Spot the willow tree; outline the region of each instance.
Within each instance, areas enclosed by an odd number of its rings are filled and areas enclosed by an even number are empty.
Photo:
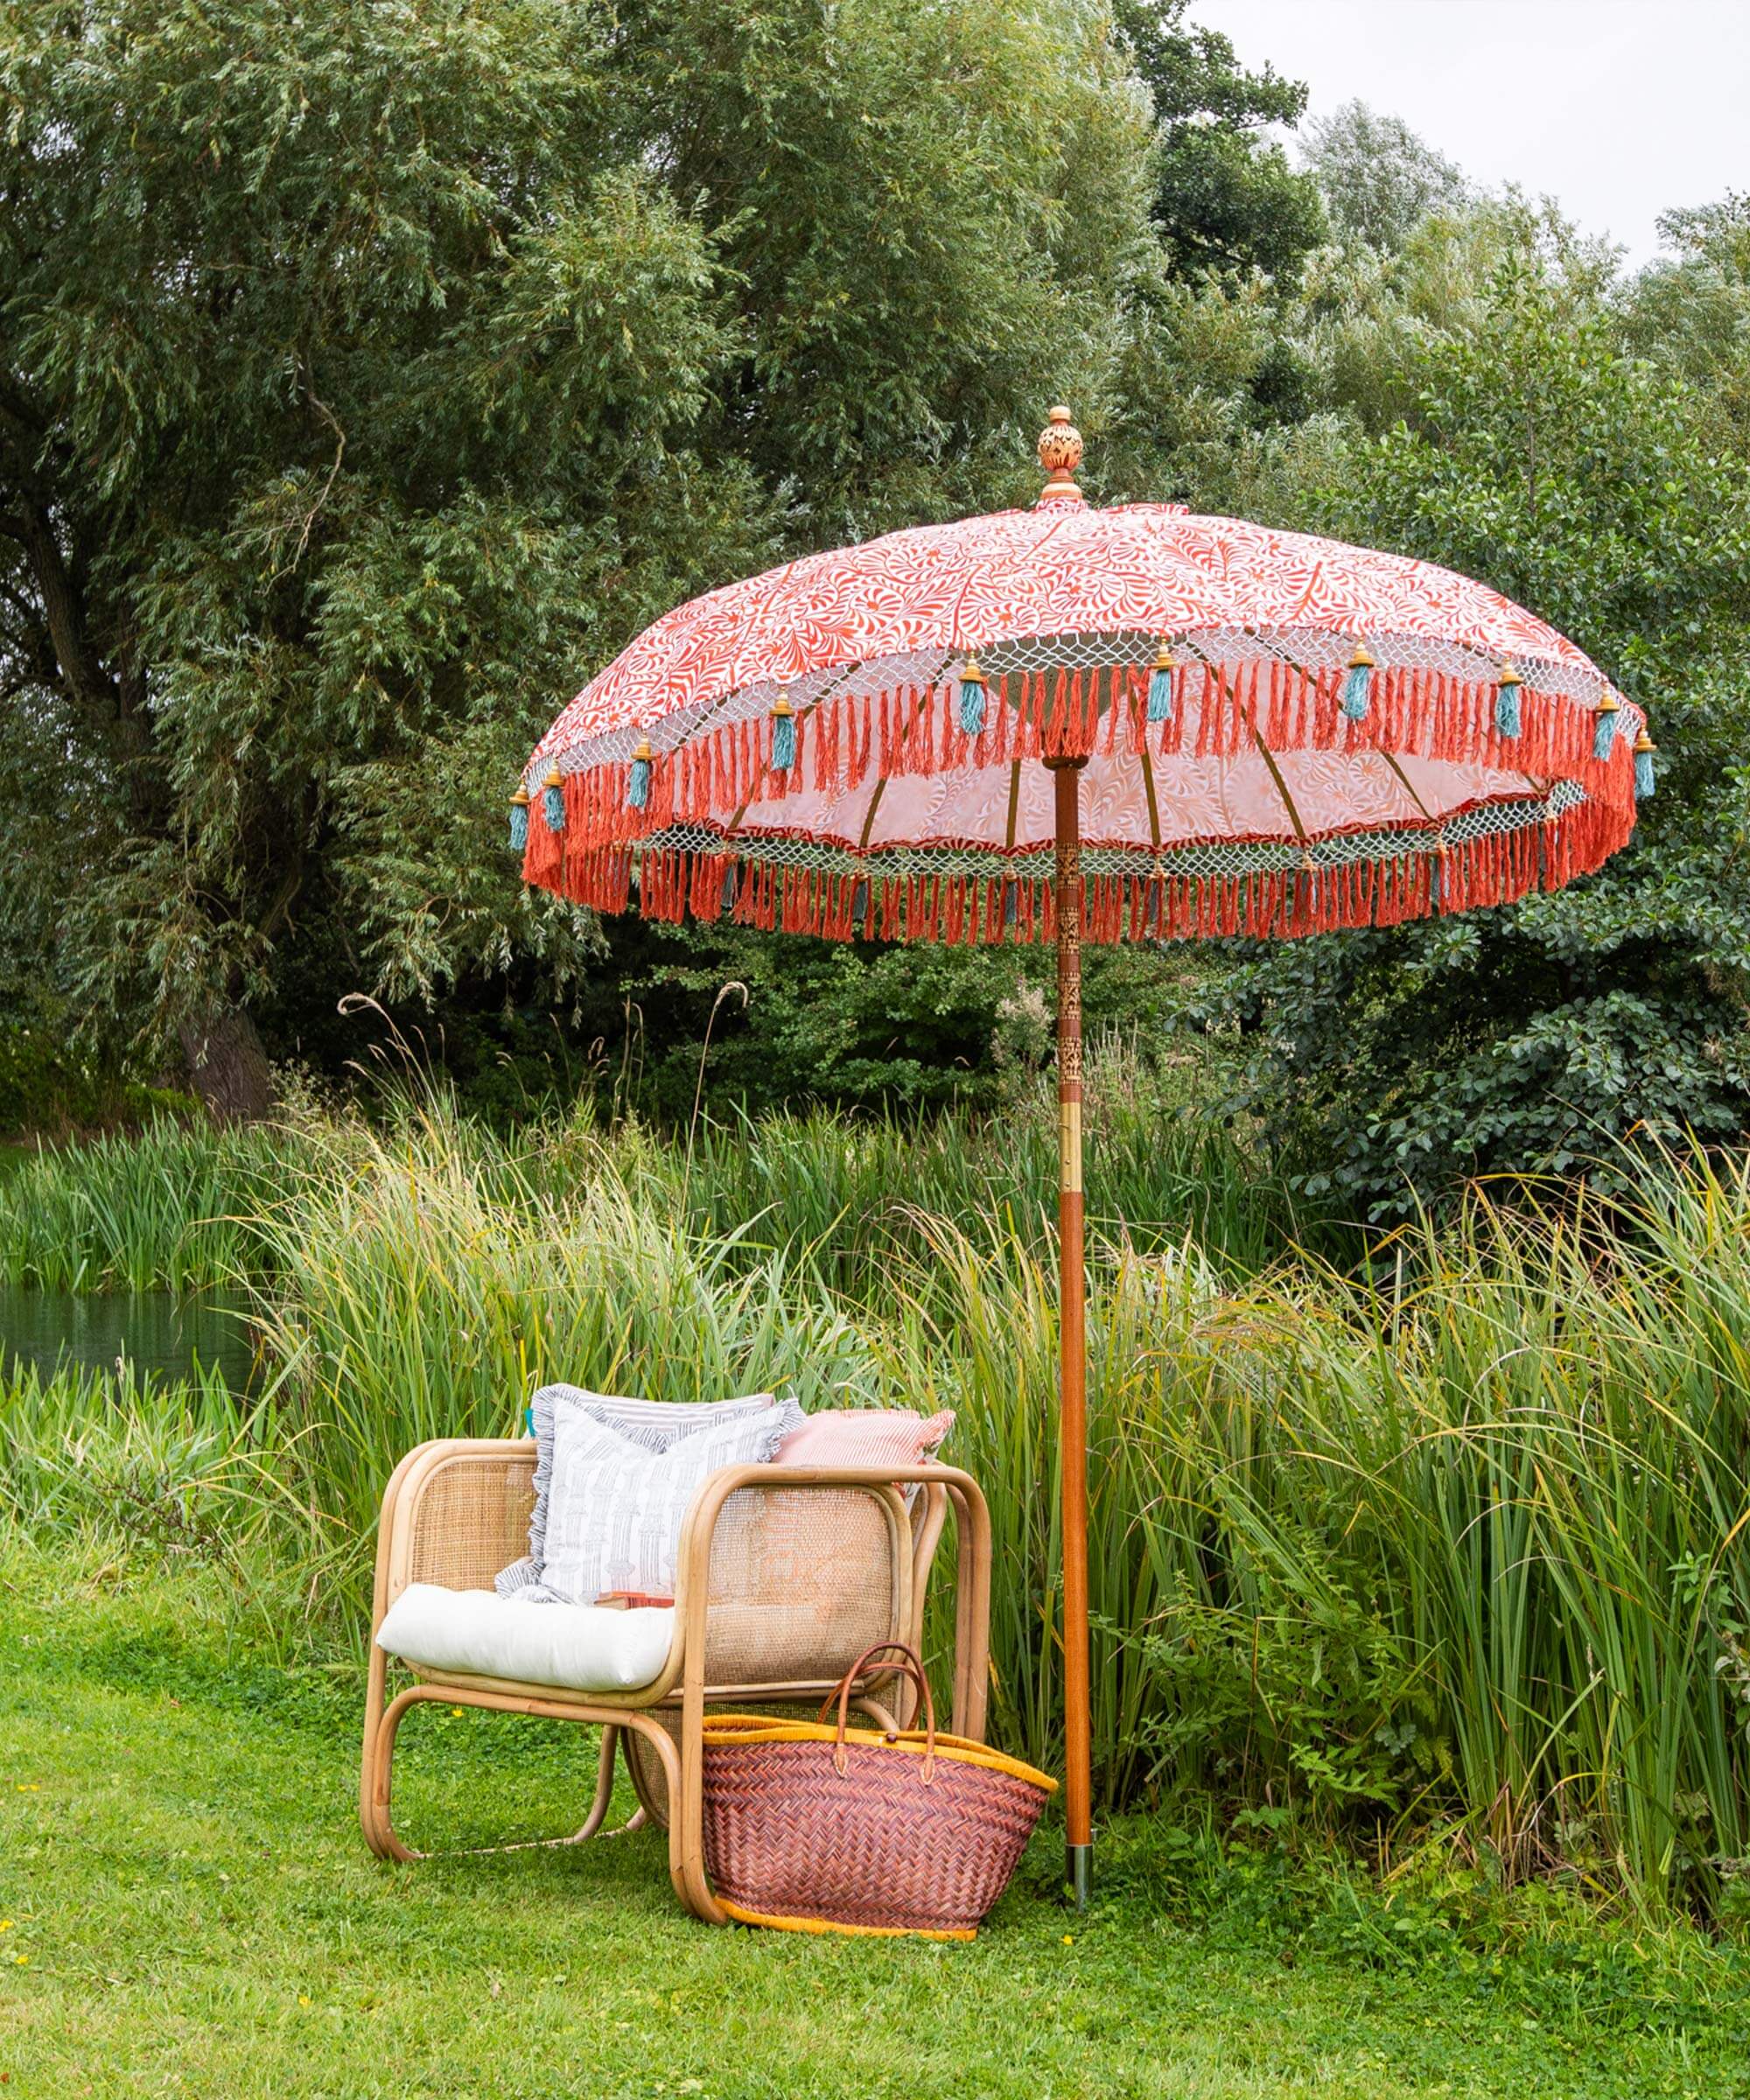
[[[1002,0],[847,0],[748,8],[723,0],[436,0],[432,5],[215,0],[200,8],[10,0],[0,40],[0,814],[6,840],[0,986],[46,988],[83,1025],[180,1049],[208,1098],[234,1113],[260,1109],[268,1082],[259,1029],[296,955],[332,957],[333,988],[417,991],[529,955],[556,979],[577,967],[588,928],[526,902],[500,837],[499,792],[557,690],[672,598],[811,542],[1001,496],[1046,398],[1097,390],[1151,239],[1148,105],[1104,17],[1069,0],[1016,11]]]

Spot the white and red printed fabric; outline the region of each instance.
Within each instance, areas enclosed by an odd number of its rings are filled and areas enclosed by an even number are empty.
[[[1052,759],[1084,758],[1082,823],[1087,938],[1298,934],[1503,902],[1594,869],[1630,836],[1634,818],[1634,745],[1645,722],[1579,649],[1536,616],[1474,580],[1416,560],[1156,504],[1097,508],[1059,498],[1033,508],[905,531],[794,563],[697,598],[653,623],[564,709],[528,761],[525,878],[582,903],[664,918],[732,919],[819,934],[970,942],[1051,937]],[[983,680],[982,721],[968,734],[960,690],[971,659]],[[1368,666],[1362,707],[1345,710],[1345,683],[1358,661]],[[563,823],[547,822],[545,786],[556,776]]]

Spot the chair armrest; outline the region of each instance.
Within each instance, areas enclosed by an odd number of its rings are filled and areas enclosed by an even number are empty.
[[[959,1535],[953,1732],[983,1740],[988,1674],[988,1620],[990,1552],[988,1508],[976,1482],[961,1469],[929,1464],[901,1468],[799,1466],[764,1464],[725,1467],[711,1476],[696,1495],[683,1526],[677,1555],[676,1603],[685,1679],[704,1686],[712,1612],[735,1601],[712,1591],[713,1558],[723,1536],[722,1518],[732,1497],[752,1491],[764,1496],[852,1492],[872,1496],[887,1516],[894,1592],[892,1632],[908,1637],[915,1629],[912,1581],[927,1574],[941,1526],[940,1513],[912,1532],[899,1489],[915,1481],[942,1494],[956,1509]]]
[[[452,1588],[490,1587],[495,1573],[526,1552],[536,1452],[533,1439],[444,1439],[428,1441],[408,1452],[396,1468],[384,1491],[377,1542],[372,1631],[402,1590],[415,1581],[430,1581]]]

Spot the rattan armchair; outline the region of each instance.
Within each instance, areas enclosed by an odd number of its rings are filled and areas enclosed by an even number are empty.
[[[982,1741],[985,1725],[990,1539],[984,1497],[965,1472],[932,1464],[897,1471],[743,1465],[720,1470],[699,1489],[684,1523],[677,1557],[674,1642],[659,1677],[635,1692],[584,1692],[392,1662],[374,1638],[391,1604],[411,1582],[480,1589],[526,1550],[536,1447],[528,1440],[438,1440],[415,1448],[398,1466],[385,1493],[379,1535],[359,1808],[366,1841],[378,1855],[404,1860],[420,1858],[395,1831],[389,1807],[396,1732],[410,1706],[428,1699],[592,1724],[603,1730],[594,1797],[582,1827],[554,1843],[579,1844],[601,1831],[612,1794],[616,1749],[623,1741],[642,1820],[668,1824],[669,1877],[683,1906],[708,1922],[727,1922],[704,1873],[702,1826],[702,1729],[705,1704],[788,1705],[821,1699],[865,1648],[892,1640],[919,1648],[927,1586],[949,1508],[956,1516],[957,1554],[952,1730]],[[907,1721],[910,1690],[878,1669],[858,1684],[859,1704],[886,1727]],[[415,1679],[388,1697],[391,1668]],[[920,1485],[909,1512],[903,1488]]]

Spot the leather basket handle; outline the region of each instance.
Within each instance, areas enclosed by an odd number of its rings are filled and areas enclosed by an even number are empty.
[[[838,1711],[834,1747],[835,1768],[841,1774],[846,1770],[846,1735],[850,1699],[853,1683],[873,1656],[891,1653],[904,1659],[897,1668],[911,1679],[920,1693],[926,1717],[926,1745],[920,1776],[926,1784],[934,1779],[936,1726],[933,1698],[928,1677],[916,1654],[907,1646],[896,1641],[874,1644],[860,1655],[822,1705],[816,1721],[823,1724],[836,1700]]]

